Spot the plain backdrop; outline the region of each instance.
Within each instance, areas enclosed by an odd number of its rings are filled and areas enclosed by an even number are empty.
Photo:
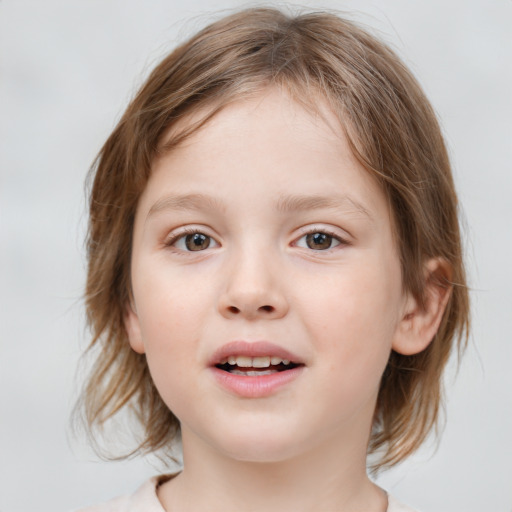
[[[86,217],[84,179],[92,160],[151,67],[174,45],[210,21],[218,10],[251,5],[230,0],[138,0],[0,0],[0,299],[1,303],[0,400],[0,512],[65,511],[133,491],[144,479],[163,469],[141,459],[120,463],[98,461],[82,440],[71,438],[68,419],[80,380],[76,375],[79,357],[87,343],[82,300],[85,263],[83,245]],[[512,102],[512,0],[433,0],[329,1],[302,3],[313,8],[335,8],[349,12],[351,17],[373,28],[398,51],[422,83],[440,117],[449,146],[467,226],[465,233],[473,306],[473,335],[457,375],[455,360],[447,372],[447,425],[437,451],[430,444],[400,467],[379,478],[379,483],[404,501],[424,512],[512,512],[512,342],[511,338],[512,282]]]

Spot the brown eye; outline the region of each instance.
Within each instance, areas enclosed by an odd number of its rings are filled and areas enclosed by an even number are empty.
[[[306,244],[308,248],[315,250],[322,250],[329,249],[331,246],[333,241],[333,237],[328,234],[320,232],[312,233],[306,235]]]
[[[346,245],[345,241],[336,235],[328,232],[329,231],[312,231],[301,236],[295,243],[296,246],[305,249],[309,249],[315,251],[326,251],[334,248],[342,244]]]
[[[208,236],[201,233],[195,233],[186,235],[185,240],[185,245],[188,251],[199,251],[207,249],[210,245],[211,238]]]

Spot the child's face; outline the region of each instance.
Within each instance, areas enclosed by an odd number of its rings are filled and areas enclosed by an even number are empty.
[[[155,161],[152,175],[139,203],[135,223],[132,260],[133,310],[126,317],[131,346],[138,352],[145,352],[154,382],[166,404],[180,420],[185,451],[191,446],[240,460],[278,461],[324,446],[351,443],[365,452],[381,376],[404,315],[406,298],[402,291],[400,265],[387,201],[379,186],[356,161],[334,115],[325,109],[323,118],[312,116],[281,91],[270,89],[254,100],[243,100],[227,108],[178,148]],[[273,356],[300,364],[293,370],[282,366],[246,369],[242,364],[267,365]],[[241,366],[224,365],[235,373],[216,367],[230,358]],[[250,356],[263,358],[251,362]]]

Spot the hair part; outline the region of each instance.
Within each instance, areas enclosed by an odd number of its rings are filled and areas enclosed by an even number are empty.
[[[124,408],[132,410],[144,429],[143,437],[131,454],[166,449],[179,433],[179,421],[162,401],[152,381],[144,355],[136,354],[130,347],[124,325],[125,312],[131,301],[130,268],[133,225],[137,204],[149,178],[153,159],[162,152],[171,151],[228,104],[258,93],[268,86],[285,87],[292,97],[307,108],[318,109],[314,98],[323,98],[339,118],[355,156],[383,187],[393,216],[405,290],[422,303],[425,291],[424,264],[431,257],[443,258],[452,268],[452,282],[440,283],[453,289],[439,329],[426,351],[408,357],[392,351],[381,383],[368,452],[383,454],[374,468],[395,465],[417,449],[437,423],[442,400],[442,373],[456,341],[460,351],[466,343],[469,326],[469,304],[458,219],[458,206],[448,155],[436,117],[419,84],[392,50],[354,23],[329,13],[309,13],[291,16],[269,7],[241,11],[211,24],[167,56],[149,76],[101,150],[91,170],[90,219],[88,237],[88,271],[85,295],[88,323],[92,333],[91,347],[99,350],[81,399],[86,423],[92,429],[102,425]],[[196,122],[178,125],[179,121],[198,111],[205,113]]]

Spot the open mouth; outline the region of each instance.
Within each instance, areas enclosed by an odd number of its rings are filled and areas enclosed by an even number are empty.
[[[231,394],[244,398],[265,398],[280,392],[282,388],[292,385],[303,373],[307,362],[299,356],[280,346],[270,342],[262,341],[247,342],[240,340],[225,344],[212,354],[209,364],[218,383]]]
[[[275,356],[261,356],[257,357],[239,356],[230,356],[214,366],[219,369],[234,375],[249,377],[265,376],[287,371],[304,365],[301,363],[296,363],[292,361]]]

